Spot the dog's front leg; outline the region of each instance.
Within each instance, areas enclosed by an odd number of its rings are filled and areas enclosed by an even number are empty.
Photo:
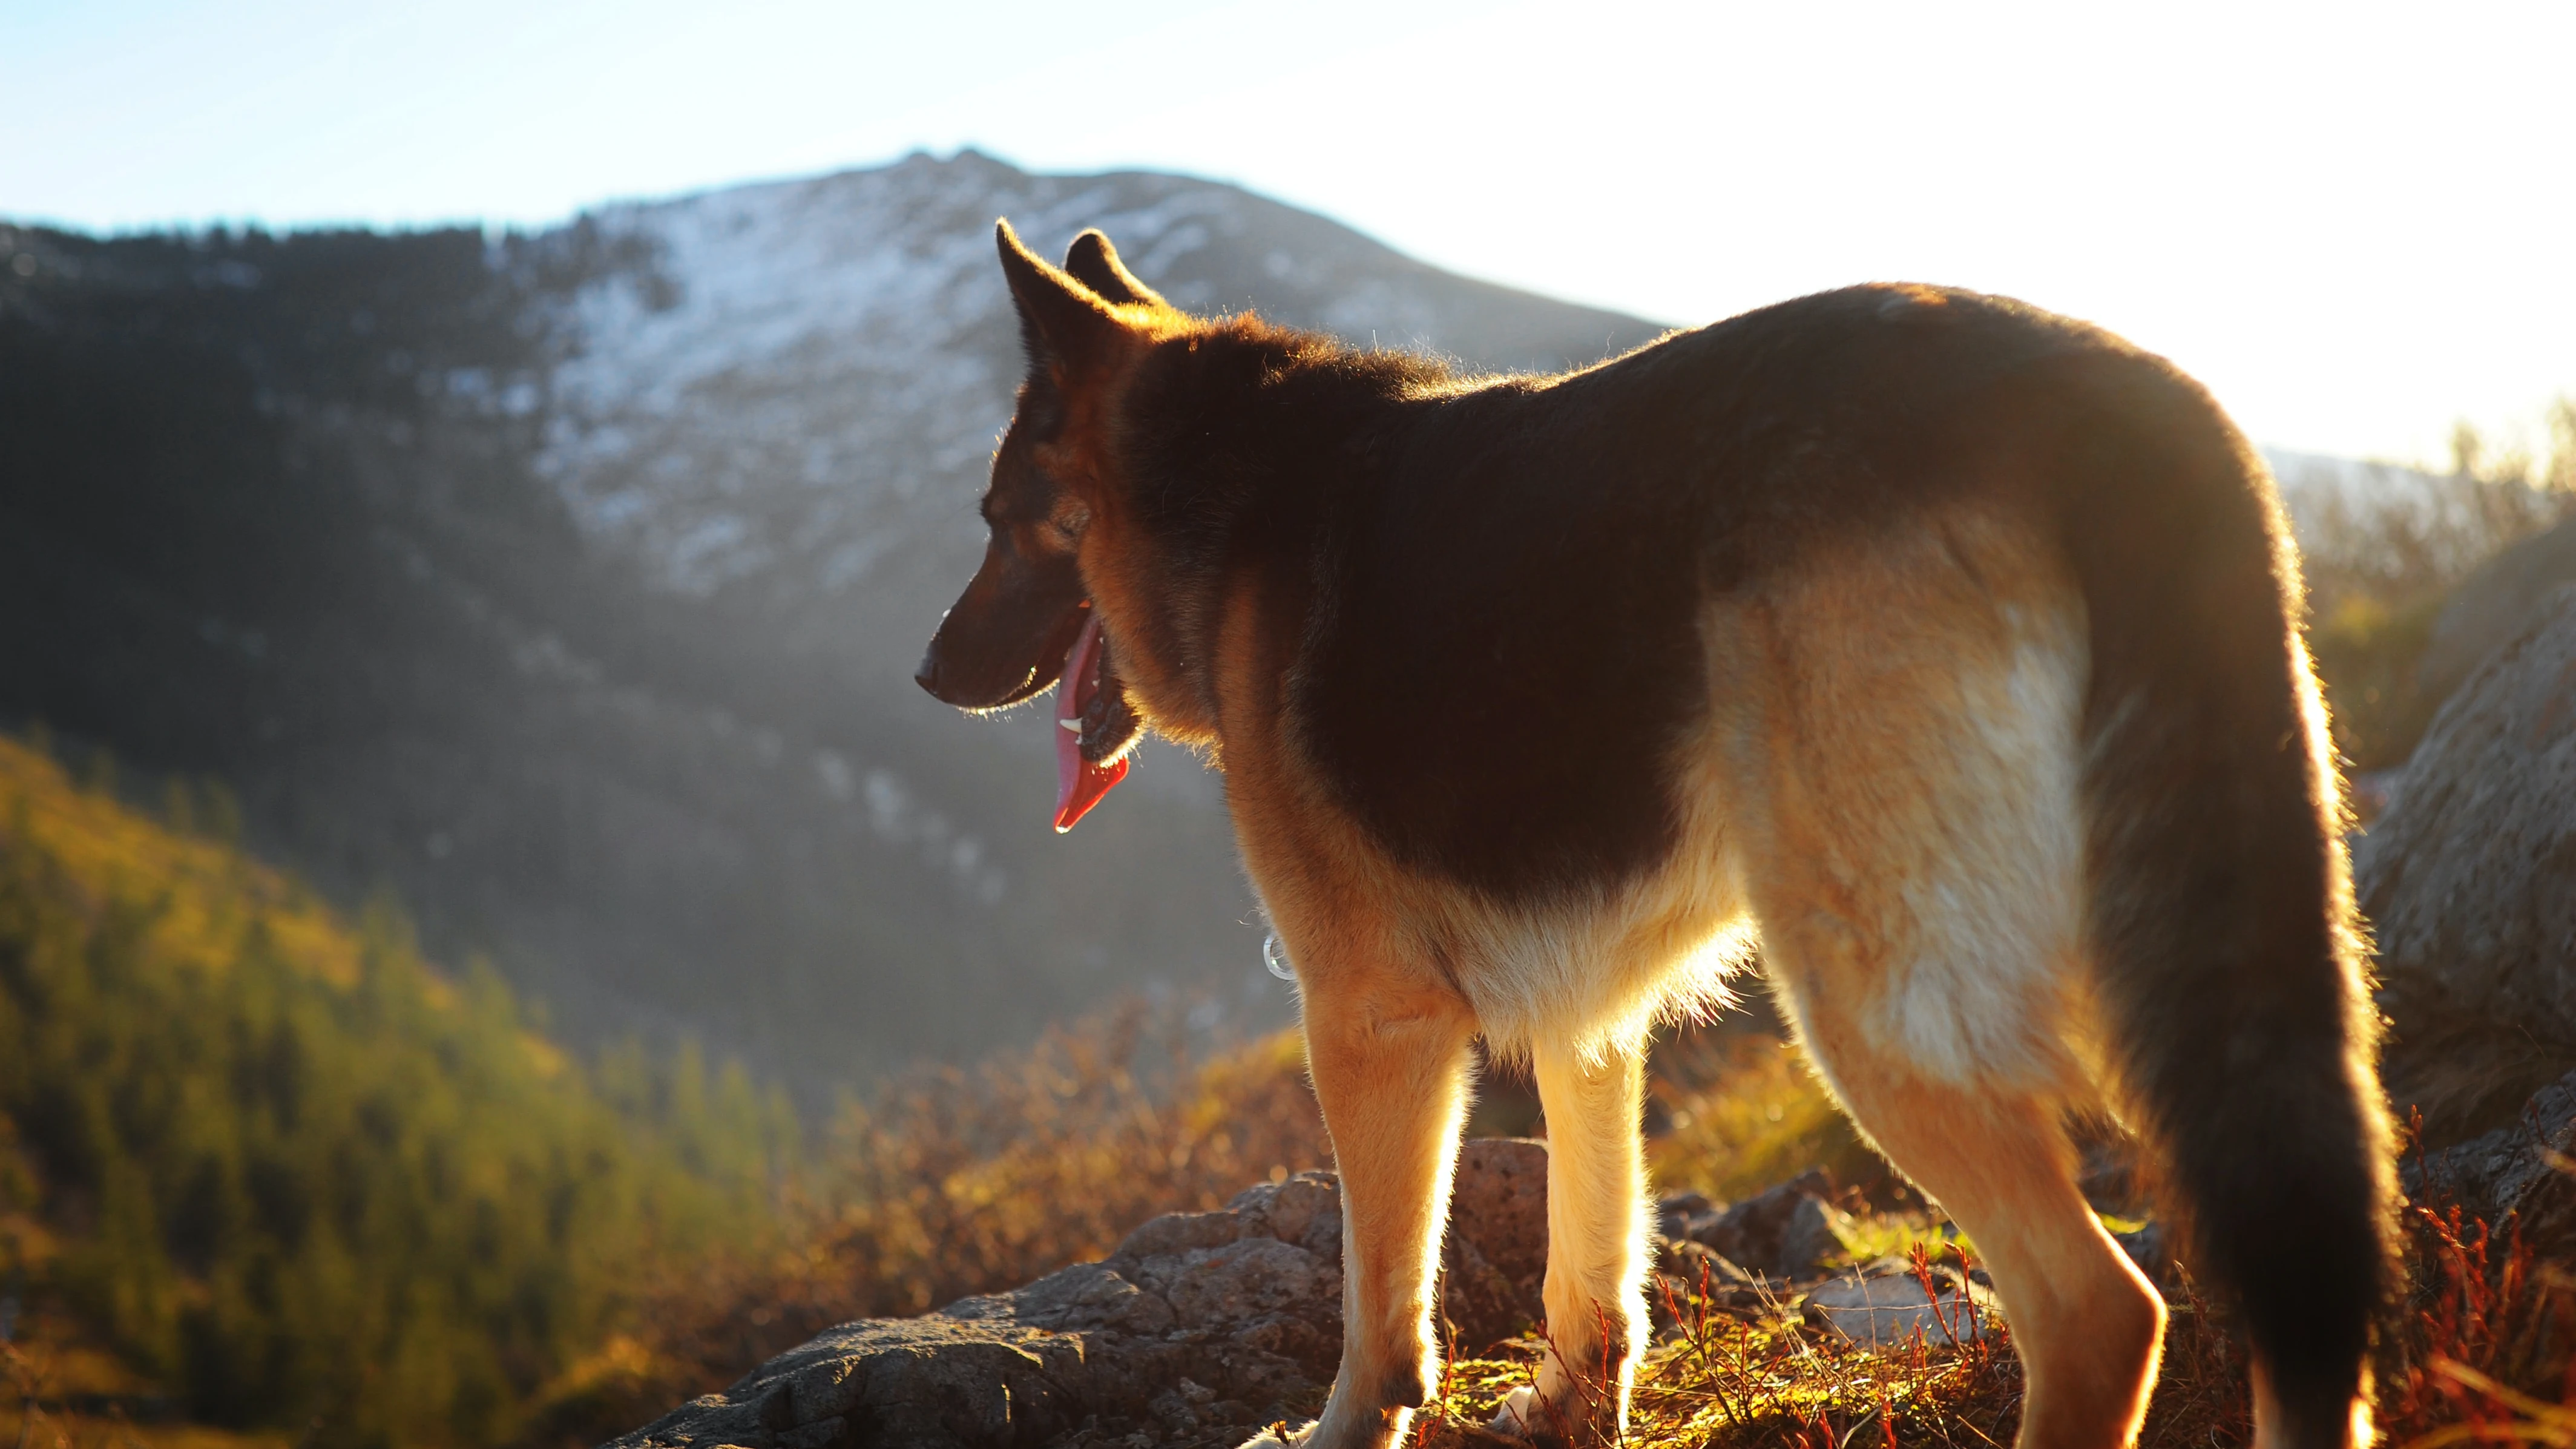
[[[1344,1224],[1344,1341],[1337,1379],[1322,1417],[1296,1441],[1320,1449],[1380,1449],[1394,1442],[1436,1387],[1438,1362],[1430,1325],[1431,1295],[1465,1103],[1469,1045],[1476,1025],[1467,1005],[1439,984],[1415,982],[1408,964],[1337,961],[1302,973],[1304,1028],[1312,1077],[1332,1140],[1342,1188]]]
[[[1517,1436],[1581,1445],[1624,1442],[1628,1396],[1649,1328],[1642,1288],[1648,1265],[1644,1165],[1639,1130],[1643,1101],[1643,1048],[1629,1044],[1605,1047],[1597,1057],[1559,1041],[1543,1041],[1533,1048],[1533,1067],[1549,1132],[1549,1249],[1543,1291],[1548,1349],[1534,1383],[1512,1391],[1494,1418],[1493,1428]]]

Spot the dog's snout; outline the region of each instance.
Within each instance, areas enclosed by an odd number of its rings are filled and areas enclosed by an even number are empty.
[[[914,677],[917,683],[935,698],[946,700],[941,690],[939,654],[935,640],[925,651],[916,669]]]

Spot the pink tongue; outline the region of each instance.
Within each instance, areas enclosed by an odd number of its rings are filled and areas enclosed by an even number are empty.
[[[1054,708],[1058,729],[1056,740],[1059,789],[1053,828],[1059,833],[1069,831],[1128,771],[1128,762],[1123,756],[1105,766],[1087,761],[1080,752],[1080,720],[1097,691],[1095,675],[1100,645],[1100,626],[1097,612],[1088,613],[1071,651],[1056,694]]]

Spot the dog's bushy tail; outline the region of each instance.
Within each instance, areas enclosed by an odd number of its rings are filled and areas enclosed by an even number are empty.
[[[2297,565],[2265,469],[2205,392],[2161,364],[2131,355],[2084,378],[2063,522],[2088,604],[2092,671],[2083,724],[2091,940],[2129,1105],[2161,1157],[2198,1273],[2234,1302],[2290,1446],[2344,1444],[2388,1270],[2392,1185],[2388,1126],[2373,1072],[2375,1032],[2358,959],[2336,771],[2300,633]]]

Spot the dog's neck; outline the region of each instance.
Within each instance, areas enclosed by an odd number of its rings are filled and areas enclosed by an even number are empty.
[[[1382,486],[1402,432],[1429,399],[1458,386],[1449,369],[1411,354],[1355,350],[1321,335],[1276,328],[1247,317],[1211,323],[1144,348],[1121,380],[1112,413],[1112,464],[1082,548],[1082,569],[1112,640],[1119,675],[1155,730],[1187,745],[1222,752],[1219,668],[1228,603],[1251,589],[1267,591],[1268,611],[1299,606],[1312,581],[1297,575],[1340,508]]]

